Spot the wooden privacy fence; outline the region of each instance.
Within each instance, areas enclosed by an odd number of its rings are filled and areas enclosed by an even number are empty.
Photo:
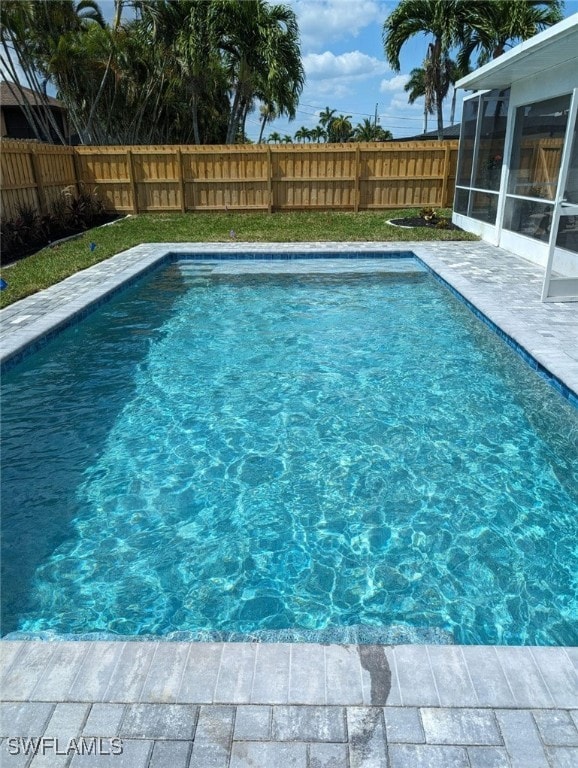
[[[79,177],[76,165],[75,148],[56,145],[42,144],[37,142],[2,140],[0,146],[2,220],[14,218],[20,206],[27,206],[46,214],[52,201],[61,194],[63,189],[72,186],[76,192]]]
[[[243,210],[270,212],[280,210],[358,210],[451,205],[454,191],[458,141],[394,142],[374,144],[245,145],[208,146],[58,147],[20,142],[2,142],[2,204],[5,217],[13,215],[18,204],[24,202],[43,211],[60,189],[71,184],[94,186],[108,210],[127,213]]]

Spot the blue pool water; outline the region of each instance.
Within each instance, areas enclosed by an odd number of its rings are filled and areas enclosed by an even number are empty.
[[[312,630],[342,631],[362,627],[373,640],[389,628],[405,628],[417,638],[487,644],[578,644],[578,412],[433,278],[405,260],[405,273],[274,276],[210,274],[207,267],[174,264],[140,281],[18,365],[3,378],[2,632],[143,635],[196,638],[282,635],[290,628],[310,639]]]

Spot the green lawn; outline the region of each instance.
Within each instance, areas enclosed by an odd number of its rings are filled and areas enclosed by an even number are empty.
[[[108,226],[89,231],[77,239],[38,252],[2,269],[2,276],[9,286],[0,293],[0,308],[60,281],[66,277],[138,244],[148,242],[231,242],[231,229],[239,242],[372,241],[478,240],[476,236],[463,232],[423,228],[403,229],[389,225],[386,220],[418,214],[419,208],[401,210],[361,212],[300,212],[265,214],[230,213],[174,214],[144,214],[125,219]],[[88,245],[92,242],[96,243],[96,249],[92,253]],[[450,217],[451,211],[445,210],[437,213]]]

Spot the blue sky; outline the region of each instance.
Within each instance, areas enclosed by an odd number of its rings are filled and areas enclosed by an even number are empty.
[[[285,120],[277,120],[266,130],[266,134],[274,130],[282,134],[293,134],[301,126],[312,127],[317,124],[319,112],[327,106],[352,117],[353,126],[367,117],[373,118],[376,106],[379,120],[382,127],[391,131],[396,139],[421,133],[423,126],[423,100],[409,106],[404,88],[412,68],[420,66],[425,56],[428,39],[424,36],[413,39],[402,49],[400,73],[391,72],[385,60],[382,41],[383,22],[398,2],[382,2],[378,0],[289,0],[297,14],[301,36],[302,54],[307,80],[301,99],[296,119],[290,123]],[[253,114],[247,124],[247,132],[252,139],[258,135],[258,114]],[[578,11],[578,0],[566,0],[566,17]],[[449,124],[450,98],[444,104],[444,124]],[[460,97],[455,120],[461,121],[461,101]],[[428,130],[435,128],[435,119],[430,118]]]

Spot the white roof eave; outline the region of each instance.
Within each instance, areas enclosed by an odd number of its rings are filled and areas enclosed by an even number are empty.
[[[511,86],[514,82],[543,73],[546,70],[572,60],[576,60],[576,70],[578,74],[578,14],[574,14],[522,43],[456,82],[456,88],[470,90],[493,89],[502,89]]]

